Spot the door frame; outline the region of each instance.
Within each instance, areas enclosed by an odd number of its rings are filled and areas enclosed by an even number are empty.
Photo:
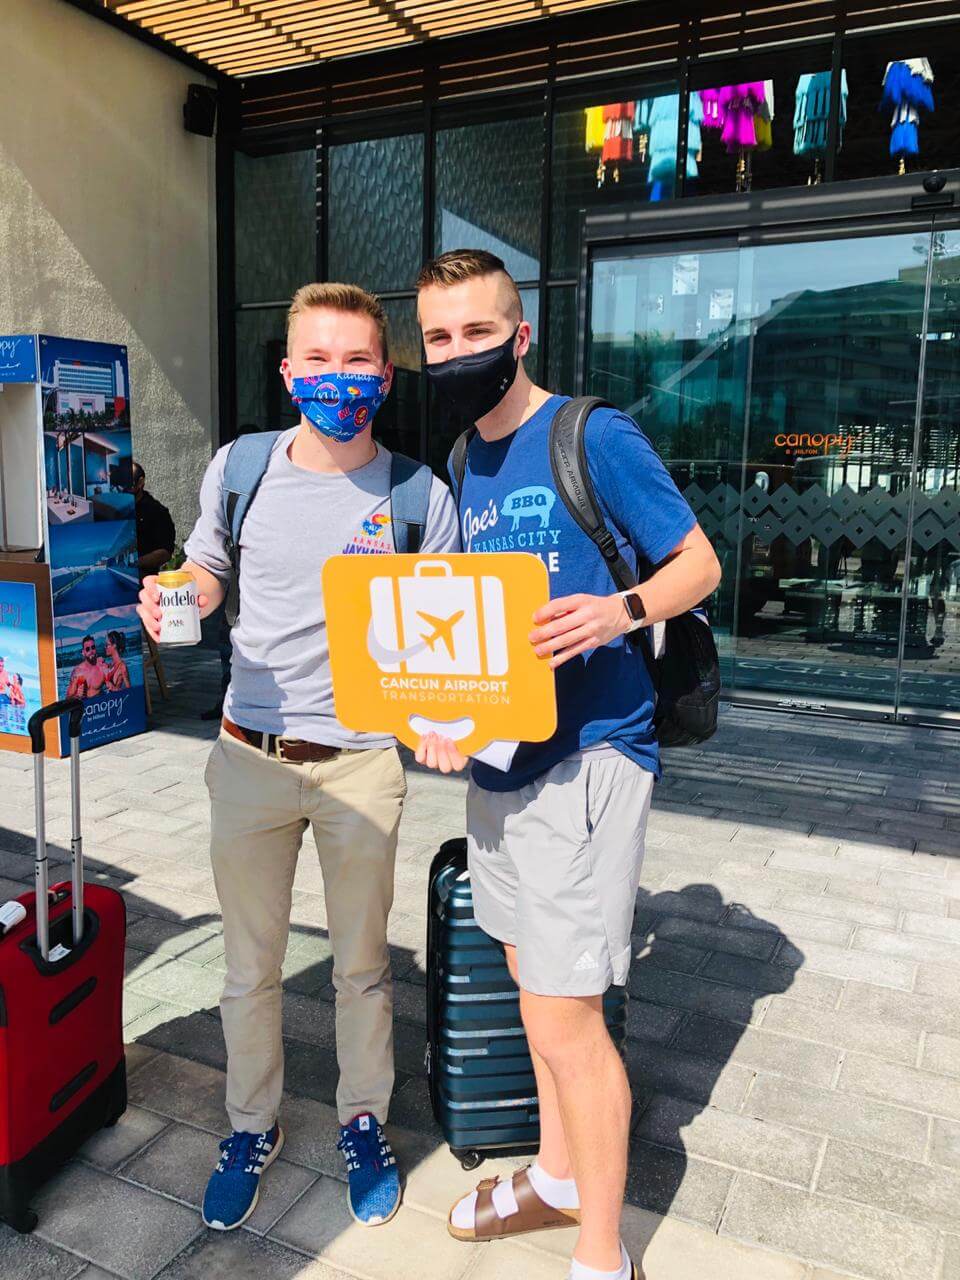
[[[624,205],[582,214],[577,311],[576,388],[583,395],[586,382],[594,261],[630,251],[651,255],[750,247],[785,242],[812,241],[915,232],[930,234],[960,227],[960,168],[892,177],[834,183],[812,188],[796,188],[675,200],[652,205]],[[905,609],[912,549],[912,519],[905,534],[905,567],[895,690],[891,705],[883,709],[853,700],[844,704],[752,691],[725,690],[725,698],[732,703],[850,719],[908,723],[958,723],[960,713],[937,709],[900,711]],[[925,385],[922,354],[917,377],[917,406],[912,458],[911,493],[916,494]],[[928,256],[922,346],[926,348],[931,260]]]

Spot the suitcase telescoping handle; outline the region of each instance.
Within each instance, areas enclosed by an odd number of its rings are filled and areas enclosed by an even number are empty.
[[[81,941],[83,934],[83,866],[80,818],[79,744],[83,721],[83,704],[79,698],[71,698],[51,704],[34,713],[27,722],[34,759],[36,841],[35,884],[35,904],[38,945],[44,962],[49,959],[49,885],[45,817],[44,725],[50,720],[69,715],[72,826],[71,846],[72,858],[72,931],[74,947]]]

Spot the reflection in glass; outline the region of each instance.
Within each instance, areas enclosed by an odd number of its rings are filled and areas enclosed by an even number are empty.
[[[416,315],[416,302],[412,299],[384,301],[388,319],[389,356],[395,370],[393,388],[387,400],[375,417],[374,436],[389,449],[416,458],[420,456],[421,374],[422,342]]]
[[[288,299],[302,285],[316,279],[316,152],[312,148],[269,155],[249,155],[235,151],[235,188],[236,292],[238,303],[281,301]]]
[[[294,409],[279,371],[280,364],[285,354],[286,310],[280,308],[238,312],[236,317],[237,425],[255,424],[259,429],[283,429],[296,425],[300,416]]]
[[[735,687],[813,705],[834,702],[895,708],[902,630],[904,671],[928,643],[928,605],[919,595],[903,597],[928,235],[891,236],[646,255],[595,261],[587,389],[610,398],[638,417],[691,503],[724,563],[724,581],[713,618],[734,635],[732,678]],[[955,310],[945,317],[946,333],[959,323]],[[940,492],[942,472],[931,473]]]
[[[577,292],[575,286],[551,288],[548,293],[549,321],[549,333],[547,367],[545,383],[547,389],[557,394],[574,394],[576,370],[577,314]]]
[[[675,194],[679,99],[675,85],[639,91],[636,98],[619,103],[557,107],[554,120],[552,155],[552,238],[550,270],[553,276],[573,276],[579,269],[579,239],[581,212],[616,203],[668,199]],[[692,120],[688,177],[695,176],[699,134],[697,123]]]
[[[333,146],[329,147],[328,254],[330,279],[347,281],[375,291],[392,291],[411,287],[421,264],[424,143],[419,133]]]
[[[518,281],[534,281],[540,275],[539,250],[541,215],[543,134],[543,116],[530,116],[507,121],[498,121],[439,130],[436,139],[435,245],[437,254],[461,248],[487,249],[504,260],[507,270]]]

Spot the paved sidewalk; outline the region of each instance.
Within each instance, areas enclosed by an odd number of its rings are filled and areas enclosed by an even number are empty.
[[[719,735],[705,750],[676,753],[656,797],[637,913],[627,1060],[636,1102],[625,1232],[654,1280],[837,1280],[960,1280],[960,736],[944,731],[905,729],[727,709]],[[462,830],[463,782],[412,772],[391,932],[396,983],[398,1081],[392,1132],[408,1178],[405,1207],[389,1227],[363,1232],[347,1216],[335,1137],[332,985],[320,878],[309,837],[298,873],[291,944],[286,964],[287,1143],[247,1229],[227,1236],[202,1231],[196,1209],[223,1127],[223,1044],[216,1008],[224,968],[218,910],[206,852],[208,811],[202,771],[214,729],[195,718],[217,688],[217,661],[198,651],[175,658],[173,699],[158,705],[154,731],[84,758],[85,833],[90,872],[122,889],[129,907],[129,961],[125,1013],[132,1106],[116,1130],[100,1135],[38,1199],[41,1227],[27,1239],[0,1227],[0,1275],[6,1280],[253,1278],[424,1280],[565,1280],[568,1232],[523,1245],[464,1246],[449,1239],[442,1224],[451,1199],[475,1182],[448,1153],[431,1119],[423,1075],[426,864],[442,839]],[[0,753],[0,900],[22,892],[32,873],[32,777],[28,758]],[[50,767],[50,835],[63,861],[68,829],[66,767]]]

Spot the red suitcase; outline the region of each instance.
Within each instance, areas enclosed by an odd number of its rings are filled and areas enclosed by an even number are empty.
[[[114,1124],[126,1109],[126,1078],[122,1031],[122,997],[126,924],[124,899],[113,889],[83,883],[82,840],[80,832],[79,742],[84,710],[79,698],[50,705],[32,716],[29,723],[34,759],[36,795],[36,892],[19,897],[27,916],[0,935],[0,1218],[22,1233],[32,1230],[38,1220],[28,1205],[33,1192],[100,1128]],[[70,717],[73,881],[48,887],[44,792],[44,723],[67,713]]]

